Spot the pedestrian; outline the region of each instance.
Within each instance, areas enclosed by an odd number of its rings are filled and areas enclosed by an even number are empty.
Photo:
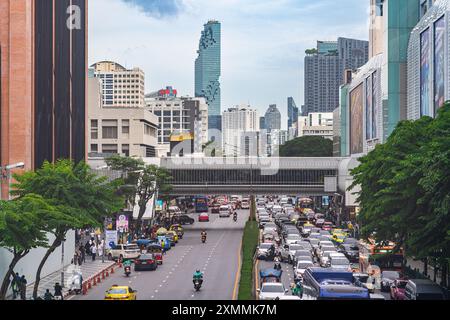
[[[102,240],[99,245],[97,250],[97,254],[99,258],[103,256],[103,245],[104,241]]]
[[[53,300],[54,296],[51,294],[49,289],[46,289],[46,291],[44,295],[44,300]]]
[[[97,252],[97,248],[95,243],[93,243],[90,249],[92,254],[92,261],[95,261],[96,256]]]
[[[20,279],[20,292],[21,300],[26,300],[26,289],[27,281],[25,277],[25,275],[21,275],[23,276]]]
[[[79,248],[81,259],[81,260],[84,264],[85,261],[85,258],[86,254],[85,247],[82,245],[81,244]]]
[[[161,245],[163,253],[164,255],[166,253],[165,244],[165,242],[162,238],[161,243]]]
[[[60,300],[63,300],[63,294],[62,289],[63,289],[61,285],[57,282],[54,287],[54,296],[56,297],[60,297]]]
[[[20,292],[20,278],[19,273],[14,274],[16,275],[13,274],[13,279],[11,283],[11,287],[13,292],[13,299],[15,300],[18,296]]]

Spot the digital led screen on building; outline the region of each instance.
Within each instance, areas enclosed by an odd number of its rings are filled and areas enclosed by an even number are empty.
[[[372,139],[372,124],[373,126],[372,117],[372,110],[373,112],[372,105],[372,89],[373,91],[372,82],[372,78],[370,75],[365,81],[365,95],[366,101],[365,116],[366,140],[368,140]]]
[[[358,154],[363,152],[363,89],[363,84],[360,85],[350,92],[350,150],[351,154]]]
[[[428,29],[422,32],[420,41],[421,45],[421,56],[420,79],[420,104],[421,116],[431,116],[430,99],[430,55],[431,57],[430,50],[431,49],[430,42],[430,29]]]
[[[444,104],[445,100],[445,78],[444,74],[445,64],[445,21],[444,16],[435,22],[434,29],[434,114],[436,114],[437,110]]]

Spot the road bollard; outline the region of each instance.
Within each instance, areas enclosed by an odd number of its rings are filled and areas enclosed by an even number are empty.
[[[96,283],[96,279],[94,276],[93,286],[96,286],[97,282]]]
[[[82,289],[82,294],[85,295],[87,294],[87,289],[88,291],[87,287],[87,283],[84,283]]]
[[[105,271],[102,271],[102,280],[106,279],[105,278]]]
[[[91,279],[90,281],[89,279],[88,283],[87,287],[88,285],[88,290],[92,288]]]
[[[115,273],[114,272],[114,267],[111,267],[111,274]]]

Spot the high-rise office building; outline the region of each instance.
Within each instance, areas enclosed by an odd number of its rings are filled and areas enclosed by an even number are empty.
[[[0,5],[0,146],[1,167],[19,162],[23,162],[27,171],[41,166],[45,160],[52,161],[63,158],[70,158],[77,162],[86,159],[85,139],[87,54],[87,21],[86,16],[87,0],[34,1],[30,0],[1,0]],[[8,197],[8,183],[2,183],[2,198]]]
[[[101,61],[92,65],[90,69],[94,69],[94,76],[102,80],[102,100],[104,107],[114,107],[139,108],[144,106],[145,73],[140,69],[136,68],[129,70],[115,62],[107,61]]]
[[[343,84],[344,80],[344,70],[349,69],[354,70],[365,64],[368,60],[369,42],[360,40],[343,38],[338,38],[337,42],[330,42],[318,41],[316,49],[306,50],[305,65],[305,104],[301,114],[304,116],[311,112],[332,112],[339,104],[339,86]]]
[[[288,107],[288,130],[292,128],[296,129],[296,124],[298,120],[299,112],[299,110],[293,98],[294,97],[288,97],[287,105]]]
[[[222,117],[223,125],[222,123],[223,133],[223,153],[227,156],[244,156],[246,152],[245,150],[254,150],[254,147],[250,147],[242,143],[246,141],[244,134],[248,137],[250,132],[259,132],[259,119],[257,110],[249,108],[251,106],[237,106],[233,108],[230,108],[224,112]],[[258,141],[253,141],[256,146]]]
[[[274,104],[275,105],[270,105],[268,109],[265,114],[265,129],[269,132],[272,130],[280,130],[281,128],[281,114],[276,105]]]
[[[164,89],[145,95],[145,108],[149,110],[159,118],[160,127],[158,131],[158,155],[166,155],[170,150],[170,139],[172,134],[191,134],[194,138],[194,153],[202,153],[202,146],[208,142],[208,107],[205,98],[177,97],[178,92],[170,86]]]
[[[205,97],[209,107],[208,113],[209,119],[209,129],[221,130],[221,90],[220,86],[221,66],[221,24],[217,21],[212,20],[207,22],[204,26],[199,43],[198,56],[195,62],[195,97]]]

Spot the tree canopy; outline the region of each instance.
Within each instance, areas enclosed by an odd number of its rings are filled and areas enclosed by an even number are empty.
[[[319,136],[303,136],[287,142],[284,145],[280,146],[279,153],[280,157],[333,157],[333,141]]]

